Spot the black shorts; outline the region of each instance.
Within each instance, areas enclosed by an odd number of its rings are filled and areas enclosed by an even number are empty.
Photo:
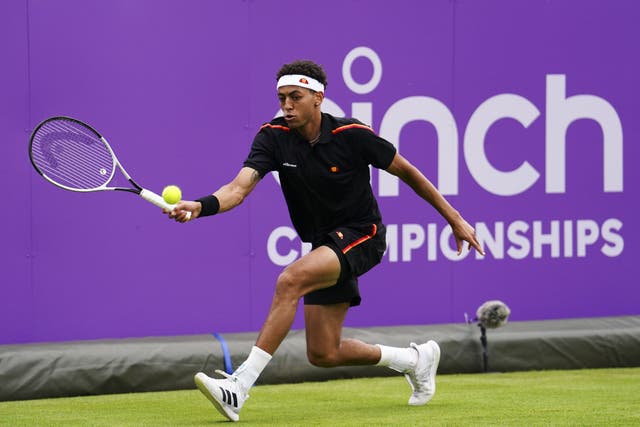
[[[304,304],[309,305],[324,305],[349,302],[351,306],[357,306],[361,304],[361,299],[358,287],[358,277],[368,271],[380,262],[386,249],[386,229],[382,223],[359,226],[349,226],[341,227],[325,235],[323,239],[313,243],[312,248],[314,249],[320,246],[327,246],[335,252],[341,264],[341,272],[336,284],[329,287],[311,292],[304,296]]]

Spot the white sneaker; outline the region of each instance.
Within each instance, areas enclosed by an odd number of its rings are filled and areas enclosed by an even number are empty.
[[[239,420],[239,413],[243,405],[249,396],[242,386],[238,383],[236,378],[220,370],[214,371],[226,377],[225,379],[216,379],[208,377],[205,373],[199,372],[195,375],[194,380],[198,388],[223,416],[234,422]]]
[[[415,348],[418,353],[418,360],[415,368],[404,374],[411,387],[413,392],[408,402],[409,405],[417,406],[426,404],[432,399],[436,391],[436,385],[435,378],[440,358],[440,349],[438,345],[435,341],[431,340],[424,344],[418,345],[411,343],[410,347]]]

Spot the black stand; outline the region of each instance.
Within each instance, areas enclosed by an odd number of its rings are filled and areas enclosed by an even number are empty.
[[[481,330],[481,336],[480,340],[482,345],[482,349],[483,353],[482,352],[483,366],[483,372],[488,372],[488,349],[487,344],[486,329],[483,325],[479,325]]]

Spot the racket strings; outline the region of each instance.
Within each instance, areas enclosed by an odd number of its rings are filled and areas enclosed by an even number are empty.
[[[31,150],[34,163],[46,177],[59,184],[73,189],[88,190],[103,186],[111,180],[115,170],[115,166],[112,154],[97,134],[79,123],[70,120],[56,119],[42,125],[33,137]]]

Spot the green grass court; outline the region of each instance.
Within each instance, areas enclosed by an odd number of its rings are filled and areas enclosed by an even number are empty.
[[[255,386],[241,414],[240,423],[255,426],[419,426],[483,426],[494,425],[523,426],[559,425],[576,426],[627,426],[640,425],[640,368],[616,368],[610,369],[447,375],[438,376],[438,389],[435,398],[425,407],[409,407],[406,403],[411,390],[403,377],[340,380],[328,382]],[[196,389],[180,391],[97,396],[8,402],[0,402],[0,426],[203,426],[227,423]]]

